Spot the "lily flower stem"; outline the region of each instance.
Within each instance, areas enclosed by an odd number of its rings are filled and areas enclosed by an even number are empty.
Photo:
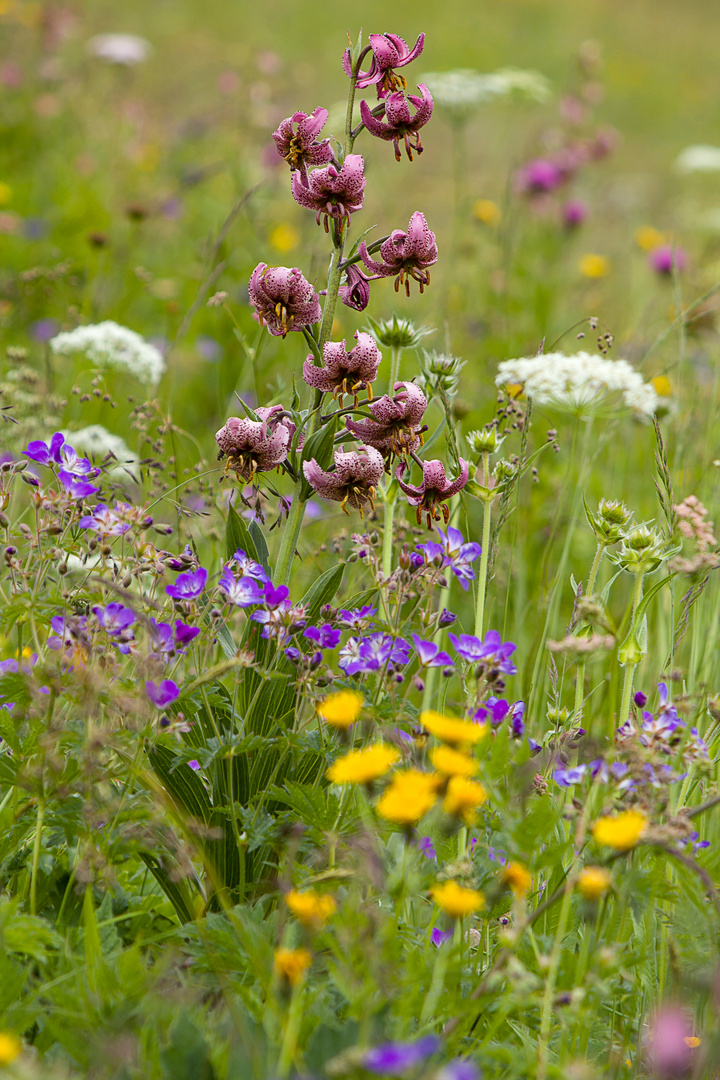
[[[483,522],[480,564],[478,576],[474,633],[476,637],[482,638],[483,630],[490,542],[491,526],[491,516],[492,498],[488,498],[483,501]],[[489,453],[483,453],[483,486],[489,487]]]
[[[637,663],[629,661],[625,667],[621,704],[618,719],[618,727],[623,724],[629,719],[632,695],[634,674]],[[632,600],[632,612],[634,613],[642,597],[643,579],[644,573],[637,573],[635,587]],[[615,732],[614,726],[609,733],[611,744],[614,742]],[[613,720],[610,716],[610,723],[613,724]],[[632,613],[631,615],[631,630],[632,628]]]
[[[585,661],[580,659],[577,666],[574,708],[574,718],[577,723],[582,717],[584,694]],[[604,545],[599,541],[590,571],[584,597],[592,596],[598,571],[604,550]]]
[[[393,527],[396,501],[396,496],[392,496],[385,504],[385,510],[383,532],[382,572],[385,580],[390,576],[392,569]],[[388,392],[389,396],[393,395],[395,383],[398,379],[402,349],[396,346],[391,350],[391,367]]]

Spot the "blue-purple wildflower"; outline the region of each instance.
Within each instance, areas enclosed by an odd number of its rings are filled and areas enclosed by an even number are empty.
[[[154,706],[159,709],[163,709],[178,699],[180,691],[176,683],[171,680],[167,679],[162,681],[159,685],[152,681],[145,682],[145,689],[148,697]]]
[[[417,653],[419,662],[422,667],[430,668],[439,667],[454,667],[454,662],[448,653],[440,650],[438,645],[431,641],[426,641],[420,638],[419,635],[412,633],[414,647]]]
[[[464,634],[457,636],[451,633],[448,635],[457,653],[463,658],[472,663],[480,663],[507,675],[513,675],[517,670],[513,662],[509,659],[516,648],[515,644],[511,642],[502,642],[500,634],[494,630],[489,630],[483,640],[475,636]]]
[[[339,643],[342,635],[340,630],[334,628],[329,624],[325,624],[320,627],[311,626],[303,631],[303,636],[309,640],[316,643],[320,649],[335,649]]]
[[[230,565],[226,565],[221,573],[218,584],[220,589],[235,606],[244,608],[262,603],[264,599],[264,588],[254,577],[248,576],[235,577]]]
[[[421,1063],[436,1052],[440,1045],[440,1039],[435,1035],[430,1034],[413,1042],[403,1043],[387,1043],[367,1052],[362,1063],[366,1070],[382,1075],[396,1076]]]
[[[178,576],[174,584],[166,586],[165,591],[168,596],[178,601],[194,599],[201,594],[207,581],[208,573],[204,568],[198,567],[195,571],[183,573]]]
[[[438,927],[433,927],[430,938],[431,942],[434,946],[439,948],[441,946],[446,942],[452,939],[454,931],[452,930],[443,931]]]

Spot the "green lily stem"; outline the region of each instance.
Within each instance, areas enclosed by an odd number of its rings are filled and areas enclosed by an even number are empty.
[[[30,894],[30,914],[34,917],[37,913],[37,881],[41,843],[41,837],[44,820],[45,806],[43,801],[39,800],[38,805],[35,834],[33,843],[31,873]]]
[[[579,721],[582,717],[584,694],[585,660],[580,660],[577,667],[574,706],[574,720]],[[598,541],[596,552],[592,563],[584,596],[591,596],[593,592],[597,575],[604,550],[604,545]]]
[[[394,516],[396,504],[396,499],[394,497],[385,503],[385,509],[383,527],[382,573],[385,580],[388,579],[392,571],[393,541],[393,530]]]
[[[618,727],[623,724],[629,719],[633,687],[634,671],[637,666],[637,661],[628,661],[625,666],[625,670],[621,703],[618,719]],[[632,615],[635,611],[642,597],[643,578],[644,573],[636,573],[636,581],[632,601],[632,610],[630,624],[630,631],[632,634]],[[611,744],[614,740],[615,731],[614,726],[610,733]],[[612,726],[613,721],[611,716],[610,721]]]
[[[400,365],[400,360],[402,352],[401,348],[394,346],[391,351],[391,366],[388,393],[391,398],[394,393],[395,384],[399,377]]]
[[[474,633],[476,637],[483,638],[485,604],[490,543],[491,513],[492,499],[488,499],[483,502],[483,522],[480,564],[478,577],[475,620]]]

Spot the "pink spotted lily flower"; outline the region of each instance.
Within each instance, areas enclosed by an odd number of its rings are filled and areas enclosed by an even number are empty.
[[[382,261],[376,261],[370,256],[365,241],[360,243],[358,250],[365,267],[377,278],[387,277],[395,275],[395,292],[404,284],[406,295],[410,296],[410,280],[414,278],[419,284],[421,294],[430,281],[429,268],[437,262],[438,255],[435,234],[429,229],[425,217],[419,210],[411,216],[407,232],[396,230],[382,243],[379,253]]]
[[[298,268],[270,267],[261,262],[252,273],[248,286],[250,300],[255,309],[255,315],[261,326],[266,326],[271,335],[285,337],[289,331],[302,331],[303,327],[319,322],[322,315],[319,299],[313,287],[305,278]]]
[[[393,142],[396,161],[400,161],[402,156],[399,143],[402,138],[409,161],[413,160],[413,149],[419,154],[423,151],[419,131],[431,118],[433,109],[433,99],[426,85],[419,83],[418,88],[421,96],[398,93],[390,94],[385,101],[384,121],[374,116],[366,101],[362,101],[360,107],[362,120],[370,134],[384,140]],[[411,115],[409,103],[415,106],[415,116]]]
[[[327,120],[328,112],[325,108],[317,107],[311,115],[298,111],[282,122],[272,136],[278,152],[288,163],[293,172],[298,172],[304,185],[308,185],[308,174],[307,167],[325,165],[332,161],[333,155],[329,139],[317,141],[317,137]]]
[[[310,386],[323,392],[329,392],[341,400],[345,394],[353,394],[357,403],[357,396],[360,391],[367,390],[368,396],[372,398],[371,384],[377,376],[379,366],[382,356],[373,337],[368,333],[357,331],[355,335],[357,344],[348,352],[344,338],[341,342],[329,342],[324,345],[323,352],[324,367],[316,367],[310,354],[303,366],[303,379]]]
[[[425,34],[420,34],[414,47],[410,49],[404,40],[396,34],[369,34],[370,48],[372,52],[372,63],[367,72],[359,71],[356,86],[360,91],[376,84],[378,99],[384,99],[388,94],[405,88],[406,84],[404,77],[396,74],[395,69],[403,67],[412,62],[423,52]],[[353,73],[350,49],[343,54],[343,69],[350,79]]]
[[[253,480],[257,472],[269,471],[278,466],[286,459],[289,448],[296,426],[287,418],[281,405],[270,407],[260,407],[255,411],[260,421],[253,421],[248,418],[230,417],[215,436],[219,449],[219,457],[228,456],[227,466],[246,480]]]
[[[438,505],[440,506],[445,524],[449,522],[449,509],[446,502],[464,487],[469,478],[469,468],[466,460],[459,458],[460,474],[454,481],[448,481],[442,461],[436,459],[423,461],[423,479],[420,485],[414,486],[406,483],[402,478],[407,466],[402,462],[397,468],[396,475],[399,485],[408,497],[409,504],[416,507],[416,515],[418,524],[422,523],[422,513],[426,514],[427,526],[431,527],[432,520],[439,520]]]
[[[370,282],[355,264],[345,267],[345,284],[341,285],[338,290],[340,298],[343,304],[357,311],[364,311],[368,306],[370,295]]]
[[[357,154],[348,154],[339,169],[332,163],[323,168],[314,169],[304,183],[298,171],[292,175],[292,194],[298,204],[316,212],[317,225],[324,214],[325,232],[329,231],[328,217],[338,221],[341,229],[349,221],[351,213],[358,211],[362,208],[366,181],[364,175],[364,162],[362,156]]]
[[[369,502],[373,509],[377,487],[384,470],[383,457],[374,447],[361,445],[358,449],[348,453],[340,449],[334,451],[335,470],[326,471],[319,466],[314,458],[304,463],[303,468],[305,478],[319,496],[324,499],[340,502],[344,512],[349,514],[347,504],[359,510],[362,516],[364,506]]]
[[[394,386],[395,394],[392,398],[388,395],[383,396],[369,406],[373,417],[356,420],[346,419],[346,429],[364,444],[376,447],[386,458],[393,455],[401,457],[418,450],[423,441],[421,424],[427,405],[427,400],[422,390],[412,382],[396,382]]]

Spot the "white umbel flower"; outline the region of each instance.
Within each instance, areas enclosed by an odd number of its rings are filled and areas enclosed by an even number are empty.
[[[63,431],[66,440],[78,453],[88,455],[97,464],[101,463],[111,452],[117,460],[117,466],[112,466],[109,471],[110,475],[130,471],[135,477],[138,471],[139,457],[131,451],[127,444],[121,437],[110,432],[102,425],[96,424],[74,431]]]
[[[144,383],[156,386],[166,368],[165,360],[159,350],[135,332],[112,321],[105,321],[98,324],[80,326],[71,331],[59,334],[50,340],[49,345],[56,355],[70,355],[83,352],[94,366],[112,368],[128,372]]]
[[[86,43],[86,49],[89,54],[108,62],[126,66],[133,66],[141,63],[148,59],[152,52],[152,47],[147,40],[137,35],[109,33],[96,35]]]
[[[647,419],[655,413],[660,400],[653,386],[643,380],[642,376],[625,360],[614,360],[585,352],[572,355],[550,353],[528,358],[507,360],[499,364],[496,384],[500,387],[515,385],[522,386],[526,394],[538,403],[551,403],[576,411],[596,407],[613,394],[620,394],[625,405]]]
[[[681,173],[706,172],[720,172],[720,147],[709,145],[698,144],[687,147],[680,154],[676,160],[675,165],[676,170]]]
[[[491,73],[483,73],[470,69],[458,69],[442,72],[433,72],[421,76],[421,81],[427,85],[436,105],[457,112],[467,112],[497,99],[515,94],[538,101],[547,101],[551,96],[550,82],[538,72],[507,68]]]

